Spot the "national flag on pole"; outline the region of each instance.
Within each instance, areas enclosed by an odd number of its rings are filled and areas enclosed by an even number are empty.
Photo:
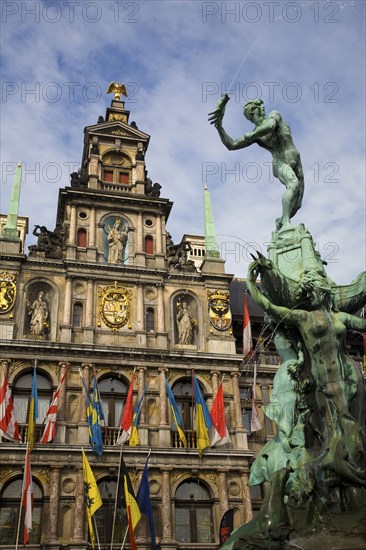
[[[247,291],[245,291],[244,298],[244,307],[243,330],[243,353],[244,357],[251,356],[253,351],[253,346],[250,320],[247,299]]]
[[[148,477],[148,463],[149,455],[145,464],[145,465],[142,477],[139,486],[136,497],[136,501],[140,510],[141,514],[146,515],[148,518],[150,533],[151,542],[151,546],[152,550],[157,550],[153,517],[152,509],[151,505],[149,484]]]
[[[37,361],[35,361],[33,375],[31,395],[28,408],[28,419],[27,440],[29,443],[29,451],[30,453],[33,449],[35,441],[35,430],[36,422],[38,418],[38,404],[37,381],[36,371],[37,365]]]
[[[55,392],[54,393],[52,401],[47,411],[45,422],[45,426],[40,442],[41,444],[45,444],[53,441],[56,435],[57,431],[57,423],[56,425],[58,410],[58,400],[60,391],[63,384],[69,367],[67,367]]]
[[[95,541],[95,535],[93,525],[92,517],[97,510],[102,506],[102,501],[96,481],[93,473],[83,449],[82,447],[83,478],[84,476],[84,488],[85,492],[84,496],[86,504],[86,508],[89,530],[92,547],[94,549]]]
[[[130,539],[130,542],[132,550],[137,550],[137,548],[134,536],[134,530],[141,518],[141,513],[137,502],[134,493],[132,485],[128,472],[127,468],[122,457],[121,466],[121,471],[123,475],[124,480],[123,478],[125,501],[128,520],[128,527]]]
[[[11,440],[19,441],[20,439],[19,427],[15,417],[14,407],[12,402],[11,393],[6,375],[4,370],[0,370],[0,435],[5,438]]]
[[[220,437],[221,438],[210,446],[219,446],[232,442],[227,428],[225,416],[224,398],[223,389],[223,384],[221,383],[215,398],[210,414],[213,424]]]
[[[174,421],[177,428],[180,441],[182,442],[184,447],[187,447],[187,442],[186,437],[183,430],[183,424],[181,416],[178,408],[173,394],[169,384],[164,375],[163,374],[165,382],[166,389],[169,400]]]
[[[131,435],[132,430],[133,418],[133,391],[135,372],[134,370],[131,380],[123,413],[120,424],[120,429],[122,429],[122,433],[120,433],[116,441],[116,445],[122,445],[126,443],[129,439]]]
[[[136,446],[140,444],[140,441],[137,428],[138,423],[141,410],[142,402],[146,393],[148,387],[147,383],[142,394],[140,398],[136,409],[133,416],[133,420],[132,424],[131,435],[129,441],[129,446]]]
[[[262,424],[260,419],[256,402],[256,385],[257,365],[255,361],[254,366],[254,374],[252,392],[252,403],[251,426],[251,432],[253,432],[258,431],[262,429]]]
[[[203,450],[210,446],[213,446],[220,440],[220,436],[214,426],[206,404],[203,397],[197,380],[193,372],[194,386],[194,404],[195,418],[197,441],[198,452],[201,459]]]
[[[27,445],[25,462],[24,473],[23,486],[22,505],[24,516],[24,524],[23,529],[24,541],[24,545],[28,543],[30,537],[30,533],[32,529],[32,521],[33,499],[33,487],[31,471],[30,460],[30,453],[29,442]]]
[[[89,439],[92,450],[92,452],[99,456],[103,453],[102,430],[100,422],[100,417],[98,412],[99,408],[99,401],[97,387],[96,377],[94,375],[93,389],[93,393],[92,400],[90,400],[89,391],[87,387],[83,378],[81,370],[79,368],[79,372],[85,392],[87,409],[87,419],[89,431]]]

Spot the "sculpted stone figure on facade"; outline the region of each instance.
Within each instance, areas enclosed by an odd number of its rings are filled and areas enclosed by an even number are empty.
[[[177,324],[178,330],[178,338],[179,344],[187,344],[189,345],[193,343],[193,328],[196,324],[196,321],[193,317],[189,304],[185,301],[177,301],[177,307],[178,311],[176,315]]]
[[[48,303],[46,299],[46,293],[43,291],[39,291],[37,298],[32,302],[34,303],[28,305],[28,314],[30,317],[30,334],[37,336],[44,336],[49,325],[48,321],[49,319],[49,310]]]
[[[123,249],[126,244],[128,236],[128,228],[125,224],[122,229],[123,230],[119,230],[121,223],[121,219],[116,219],[116,220],[112,228],[108,225],[109,232],[108,235],[108,263],[122,263],[122,253]]]
[[[222,125],[226,105],[230,98],[226,93],[217,103],[215,111],[210,113],[209,120],[215,126],[224,145],[230,150],[246,148],[254,143],[269,151],[273,157],[273,174],[286,188],[282,201],[282,216],[276,220],[277,229],[289,224],[291,219],[301,207],[304,190],[304,178],[300,155],[293,141],[290,129],[278,111],[271,111],[267,117],[262,99],[251,100],[244,107],[244,116],[256,126],[253,131],[245,133],[242,137],[234,140],[226,133]]]

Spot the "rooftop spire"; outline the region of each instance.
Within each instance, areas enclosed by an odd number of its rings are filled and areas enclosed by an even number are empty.
[[[20,197],[21,181],[21,175],[22,171],[21,166],[21,162],[18,163],[14,176],[12,191],[6,225],[3,232],[2,237],[3,240],[18,241],[19,239],[19,235],[17,227],[17,223],[19,208]]]
[[[210,194],[208,190],[207,184],[205,184],[204,191],[204,215],[205,237],[205,253],[206,257],[212,257],[219,258],[220,256],[217,245],[214,225],[212,209],[211,200]]]

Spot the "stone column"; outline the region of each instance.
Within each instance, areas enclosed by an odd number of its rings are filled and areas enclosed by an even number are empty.
[[[86,327],[92,327],[93,325],[93,319],[94,297],[94,280],[96,280],[92,277],[87,277],[87,289],[86,306],[86,310],[85,323]]]
[[[75,543],[79,543],[84,541],[84,532],[83,534],[85,508],[84,487],[84,482],[83,471],[84,470],[80,469],[77,475],[76,492],[75,500],[74,519],[74,529],[73,536],[71,542]]]
[[[72,285],[73,277],[71,276],[66,276],[66,285],[65,294],[64,311],[63,324],[69,326],[71,325],[71,316],[72,294]]]
[[[158,370],[160,374],[160,385],[159,390],[160,411],[159,434],[159,445],[162,447],[171,447],[171,440],[170,427],[167,421],[167,398],[166,387],[164,377],[165,372],[166,374],[166,369],[160,367]]]
[[[66,408],[66,396],[67,382],[67,378],[66,376],[64,382],[62,385],[60,389],[59,396],[59,402],[58,419],[62,421],[64,421],[66,416],[65,412]],[[60,371],[59,375],[59,379],[60,383],[64,375],[68,367],[69,368],[70,367],[70,363],[66,362],[59,362]]]
[[[144,303],[143,292],[144,288],[142,283],[141,282],[137,282],[137,290],[136,311],[136,325],[137,330],[143,330],[145,329],[144,322]]]
[[[87,407],[85,391],[84,387],[82,384],[81,392],[80,407],[79,415],[79,419],[82,423],[87,421]],[[81,364],[83,379],[87,390],[89,390],[89,382],[90,364]]]
[[[219,386],[219,375],[218,371],[213,370],[210,372],[211,378],[212,391],[213,395],[213,400],[215,399]]]
[[[137,222],[136,243],[136,251],[138,252],[142,252],[143,250],[143,230],[142,213],[143,212],[139,211],[137,217]]]
[[[60,467],[51,467],[50,485],[49,494],[49,515],[48,522],[47,537],[46,544],[57,543],[58,539],[57,534],[58,520],[59,498]]]
[[[225,470],[218,469],[219,485],[220,499],[221,515],[229,509],[229,503],[227,485],[227,474]]]
[[[157,212],[156,221],[156,253],[161,255],[162,251],[162,235],[161,218],[161,214]]]
[[[68,240],[68,244],[72,245],[76,244],[75,240],[76,236],[76,205],[75,203],[71,205],[70,221],[69,230]]]
[[[96,210],[94,206],[92,206],[90,211],[90,215],[89,234],[89,246],[91,247],[95,247],[96,243]]]
[[[162,498],[162,543],[167,542],[171,542],[172,538],[172,519],[170,481],[170,469],[165,468],[162,472],[162,484],[161,488]]]
[[[253,517],[251,497],[248,485],[248,474],[246,471],[242,471],[244,472],[241,472],[241,480],[243,497],[244,511],[244,523],[247,523],[253,519]]]
[[[164,284],[162,283],[156,283],[158,295],[157,298],[158,311],[157,312],[157,332],[163,332],[165,331],[165,327],[164,296]]]
[[[235,430],[237,446],[238,449],[248,449],[247,436],[245,429],[242,422],[242,415],[240,394],[239,383],[239,373],[236,371],[231,373],[234,403]]]
[[[146,367],[142,367],[138,369],[138,400],[140,399],[143,393],[145,386],[145,373]],[[140,422],[142,423],[146,423],[146,402],[145,398],[144,398],[141,405],[140,416]]]

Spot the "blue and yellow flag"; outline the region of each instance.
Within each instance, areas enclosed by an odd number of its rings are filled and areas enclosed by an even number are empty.
[[[142,394],[140,398],[136,409],[133,416],[131,435],[129,441],[129,446],[136,446],[140,444],[140,441],[137,428],[138,423],[141,410],[141,405],[147,389],[148,388],[148,384],[147,383]]]
[[[93,549],[95,544],[95,537],[92,519],[92,517],[97,510],[102,506],[102,502],[97,484],[95,478],[88,461],[83,449],[82,447],[83,476],[84,478],[84,483],[86,507],[87,516],[91,543]]]
[[[102,455],[103,451],[102,430],[100,412],[101,408],[100,404],[97,383],[95,375],[94,377],[92,402],[90,399],[88,388],[87,388],[80,369],[79,372],[85,392],[87,409],[87,419],[89,431],[89,439],[93,453],[97,454],[98,456]]]
[[[171,409],[172,414],[177,428],[180,440],[183,443],[184,447],[187,447],[187,442],[186,437],[183,430],[183,423],[178,409],[175,400],[174,396],[170,387],[164,375],[165,385],[166,383],[166,388],[170,403]]]
[[[33,375],[31,395],[29,403],[28,412],[28,419],[27,440],[29,444],[29,452],[31,452],[34,446],[35,440],[35,430],[36,422],[38,418],[38,404],[37,383],[36,370],[37,366],[37,362],[35,360]]]
[[[208,410],[200,389],[200,388],[197,380],[193,372],[194,386],[195,416],[196,431],[197,439],[197,445],[199,453],[199,457],[202,457],[202,451],[211,445],[210,431],[212,431],[213,423]]]

